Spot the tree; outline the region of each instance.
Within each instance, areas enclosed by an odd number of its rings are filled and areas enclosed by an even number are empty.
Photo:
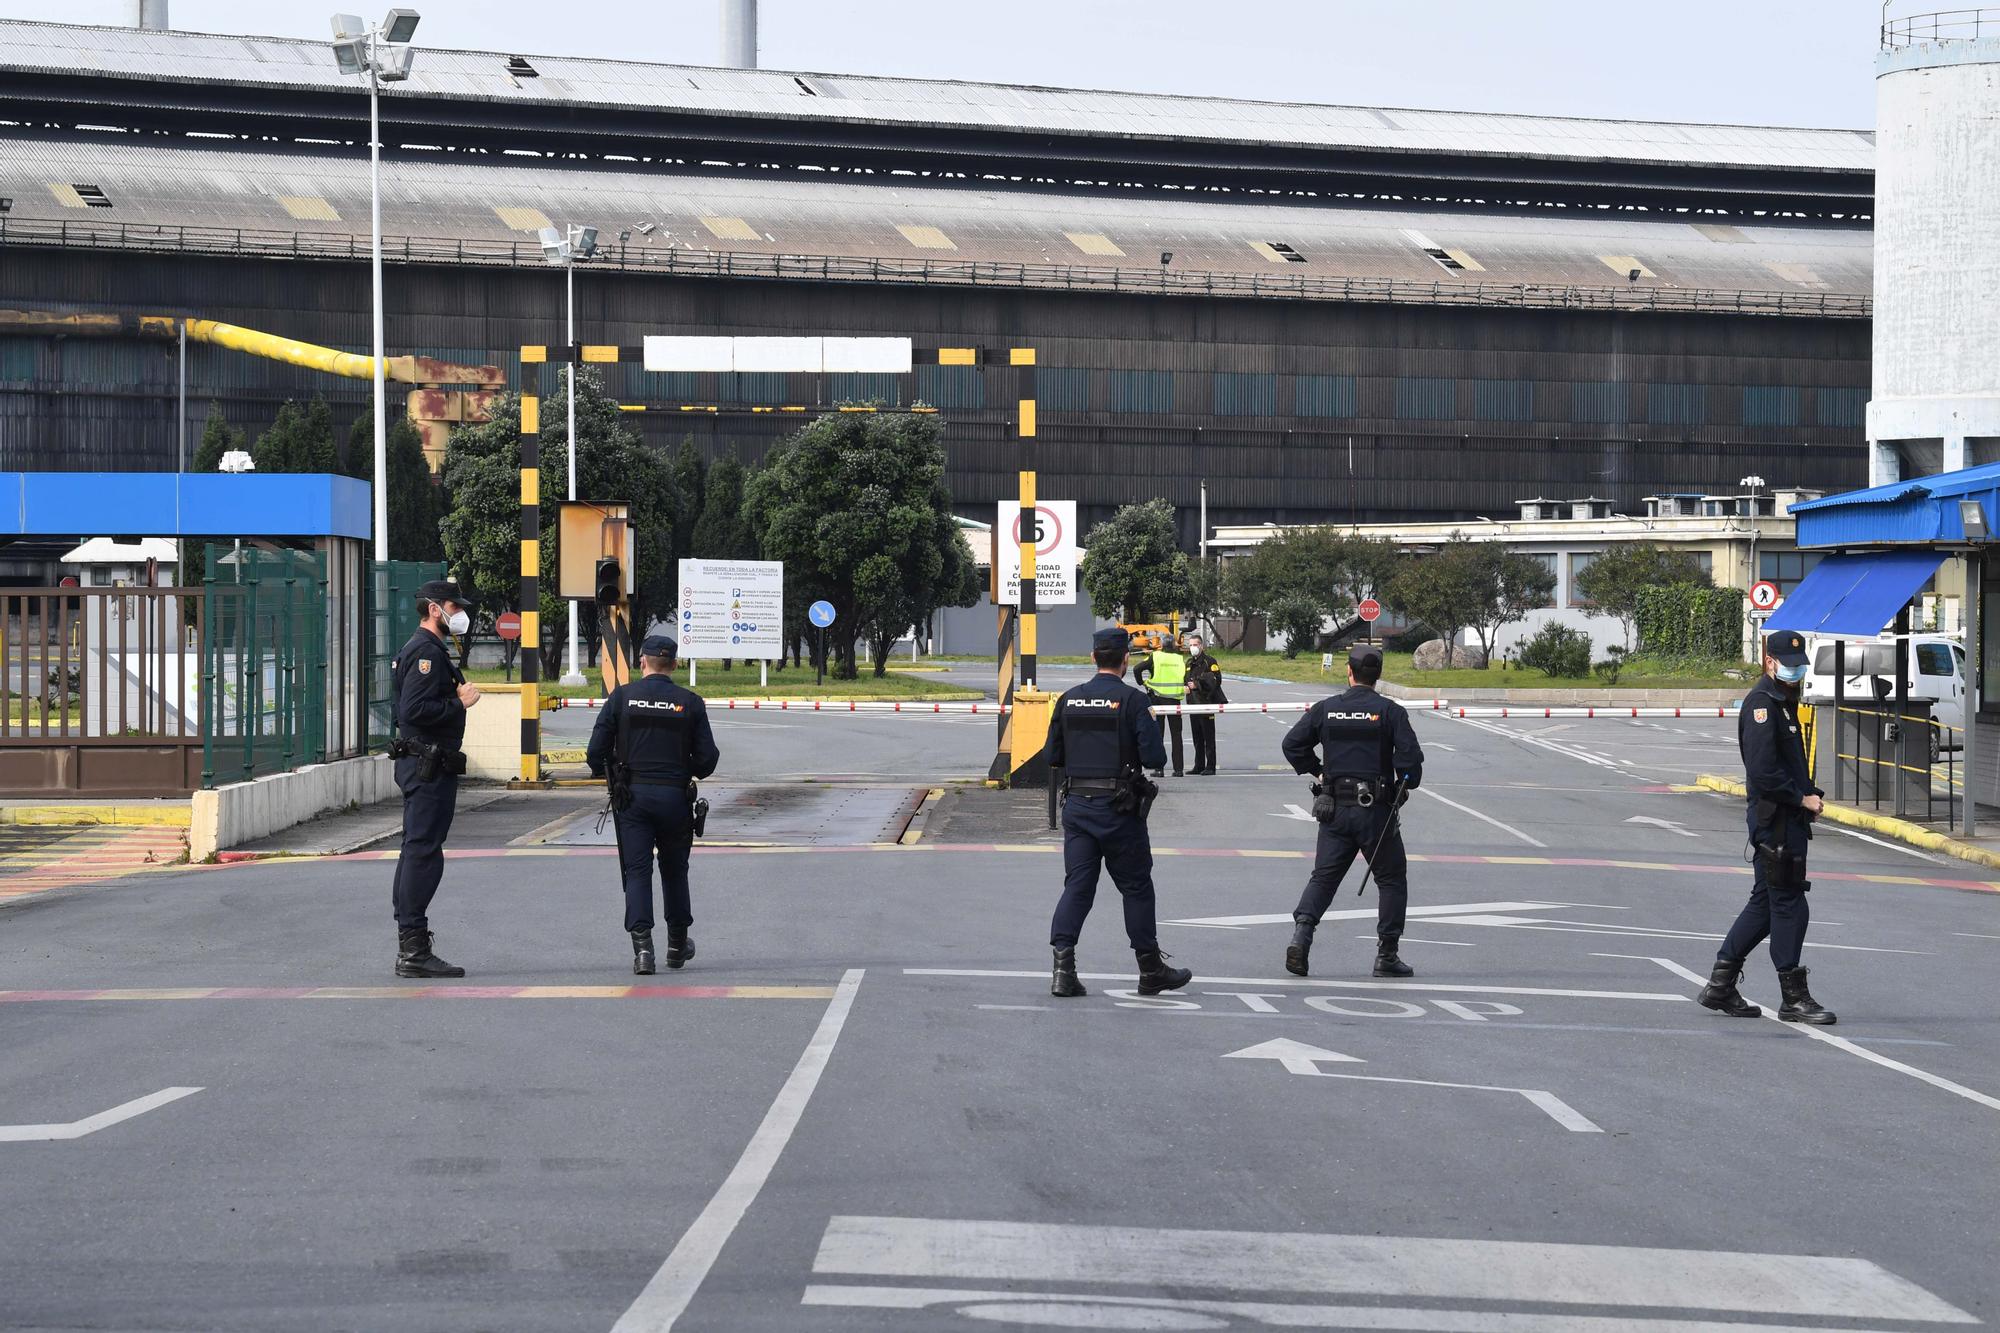
[[[1506,625],[1523,620],[1529,611],[1548,606],[1556,584],[1555,572],[1541,562],[1496,542],[1470,542],[1469,558],[1479,582],[1479,596],[1468,623],[1476,635],[1487,662],[1491,663],[1499,630]]]
[[[1589,614],[1613,616],[1622,623],[1627,648],[1631,646],[1642,590],[1676,584],[1712,585],[1712,580],[1689,555],[1645,542],[1613,545],[1597,555],[1575,577],[1578,592],[1590,603]]]
[[[441,525],[445,553],[456,575],[488,610],[519,609],[520,478],[520,402],[510,393],[495,401],[490,421],[462,428],[453,437],[444,473],[450,508]],[[678,497],[667,456],[642,444],[592,371],[577,375],[578,495],[627,505],[637,554],[632,616],[635,629],[650,623],[650,614],[674,606],[676,593],[673,554]],[[558,511],[553,491],[546,491],[541,511],[541,607],[545,640],[554,642],[566,635],[568,604],[556,594]],[[559,419],[556,431],[542,433],[541,467],[544,477],[565,476],[568,464],[567,422]]]
[[[1183,608],[1189,602],[1189,561],[1177,546],[1173,507],[1163,498],[1123,507],[1108,521],[1090,530],[1078,577],[1098,617],[1145,624],[1150,616]]]
[[[441,484],[430,470],[417,429],[406,417],[399,417],[390,423],[385,438],[389,480],[387,488],[389,551],[393,560],[440,561],[445,559],[440,527],[447,506]],[[372,485],[374,469],[372,409],[358,417],[350,430],[342,472]]]
[[[1285,637],[1285,655],[1290,659],[1314,643],[1327,616],[1350,616],[1361,598],[1375,593],[1395,555],[1388,543],[1344,535],[1329,527],[1283,528],[1243,556],[1231,561],[1220,590],[1223,603],[1238,617],[1263,616],[1270,631]]]
[[[1442,636],[1449,650],[1463,629],[1472,624],[1480,614],[1491,587],[1481,570],[1482,559],[1472,550],[1475,544],[1457,535],[1433,552],[1407,562],[1383,592],[1389,602],[1405,615]]]
[[[192,460],[192,471],[199,474],[213,474],[219,471],[220,463],[225,453],[246,448],[246,432],[228,425],[218,403],[213,402]],[[180,544],[179,577],[184,587],[200,587],[205,577],[206,543],[200,540],[183,540]],[[195,619],[196,603],[187,598],[186,613],[190,623]]]
[[[732,452],[712,462],[706,473],[702,506],[691,528],[689,555],[695,559],[745,560],[758,558],[758,548],[743,511],[747,470]]]
[[[333,473],[338,470],[339,459],[330,410],[324,399],[315,399],[308,407],[291,400],[283,404],[271,426],[259,436],[251,452],[256,471],[269,474]]]
[[[1198,558],[1189,563],[1187,603],[1190,627],[1197,627],[1211,623],[1219,611],[1223,610],[1222,583],[1222,571],[1219,562],[1213,559],[1203,560]]]
[[[674,557],[676,561],[704,554],[694,549],[694,536],[697,524],[705,508],[705,486],[708,468],[692,436],[686,436],[673,459],[672,474],[680,499],[675,531],[676,543]]]
[[[764,558],[785,562],[787,609],[801,612],[813,600],[825,599],[835,607],[836,619],[828,637],[837,659],[836,676],[851,680],[857,675],[855,644],[864,634],[876,643],[898,636],[946,599],[959,597],[965,584],[958,564],[964,549],[951,514],[940,422],[931,416],[838,414],[814,419],[774,451],[746,485],[744,513]]]

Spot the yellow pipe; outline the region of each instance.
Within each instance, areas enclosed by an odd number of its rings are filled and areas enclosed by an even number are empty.
[[[374,358],[268,334],[243,327],[206,319],[186,319],[183,324],[190,339],[311,369],[358,379],[372,379],[375,372]],[[385,378],[403,379],[395,373],[395,362],[404,358],[385,358]]]

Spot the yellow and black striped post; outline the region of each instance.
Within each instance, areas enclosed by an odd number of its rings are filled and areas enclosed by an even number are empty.
[[[1021,578],[1019,595],[1021,680],[1024,688],[1036,688],[1037,656],[1036,552],[1039,538],[1033,446],[1036,429],[1035,349],[1012,348],[1008,357],[1018,376],[1018,434],[1021,444],[1019,481]]]
[[[520,401],[521,429],[520,464],[520,568],[519,613],[521,620],[521,781],[531,783],[540,781],[539,684],[541,673],[541,637],[539,619],[539,509],[539,419],[542,371],[547,359],[546,346],[522,346],[523,388]]]

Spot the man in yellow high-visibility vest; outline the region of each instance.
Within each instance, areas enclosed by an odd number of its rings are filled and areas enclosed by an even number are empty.
[[[1147,661],[1134,669],[1134,682],[1147,691],[1152,703],[1178,706],[1184,702],[1186,694],[1186,661],[1176,644],[1163,638],[1160,645],[1150,655]],[[1183,730],[1181,714],[1175,712],[1158,715],[1170,731],[1172,768],[1174,776],[1183,776]],[[1155,770],[1155,776],[1163,776],[1162,770]]]

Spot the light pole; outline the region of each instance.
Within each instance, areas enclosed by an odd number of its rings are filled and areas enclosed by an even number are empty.
[[[566,346],[570,349],[566,371],[568,423],[567,495],[571,504],[577,501],[577,454],[575,395],[576,353],[574,290],[575,260],[590,258],[597,250],[598,228],[568,224],[560,234],[554,227],[541,229],[539,237],[547,262],[564,268],[566,273]],[[566,686],[581,686],[587,682],[579,667],[579,639],[576,608],[572,607],[568,620],[566,667],[560,683]]]
[[[1765,478],[1754,474],[1740,479],[1738,484],[1750,489],[1750,502],[1749,583],[1754,586],[1761,578],[1761,571],[1758,565],[1757,552],[1759,529],[1758,499],[1760,490],[1765,484]],[[1748,607],[1746,598],[1746,609],[1752,634],[1751,650],[1754,658],[1757,645],[1755,632],[1759,622],[1754,607]]]
[[[331,19],[335,40],[332,45],[340,71],[347,74],[366,74],[369,94],[370,160],[374,471],[373,498],[376,560],[389,559],[387,486],[383,269],[380,194],[379,84],[407,80],[415,54],[409,45],[420,18],[414,9],[392,8],[380,25],[369,25],[357,16],[339,13]]]

